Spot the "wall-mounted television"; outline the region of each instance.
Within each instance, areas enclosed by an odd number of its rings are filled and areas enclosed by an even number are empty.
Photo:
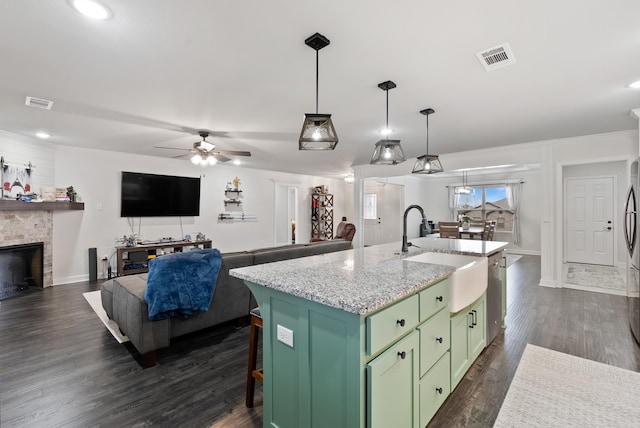
[[[130,172],[123,171],[121,185],[121,217],[155,217],[178,216],[199,216],[200,198],[200,178],[172,176]]]

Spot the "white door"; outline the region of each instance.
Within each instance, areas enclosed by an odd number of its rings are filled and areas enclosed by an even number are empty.
[[[364,246],[379,245],[382,241],[382,231],[381,220],[379,210],[379,197],[377,187],[365,187],[363,202],[363,219],[364,227],[363,242]]]
[[[612,266],[614,262],[613,247],[613,177],[600,177],[598,178],[565,178],[565,210],[566,238],[565,242],[567,262],[595,264]]]
[[[365,246],[375,245],[392,242],[400,242],[402,238],[402,218],[404,203],[404,187],[400,185],[389,183],[380,183],[371,180],[365,184],[363,206],[364,227],[363,242]]]

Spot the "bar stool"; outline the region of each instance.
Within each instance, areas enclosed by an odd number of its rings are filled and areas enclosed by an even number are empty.
[[[249,352],[247,376],[246,399],[246,407],[253,407],[255,384],[256,379],[262,383],[263,383],[263,369],[256,369],[258,348],[258,329],[263,329],[263,320],[261,316],[260,309],[256,307],[250,311],[250,337]]]

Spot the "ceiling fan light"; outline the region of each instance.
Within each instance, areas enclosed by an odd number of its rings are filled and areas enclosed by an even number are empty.
[[[338,138],[331,119],[331,114],[316,114],[306,113],[299,140],[299,150],[334,150],[338,142]]]
[[[432,174],[436,173],[443,172],[443,168],[437,155],[423,155],[418,157],[416,162],[413,168],[412,173],[421,174]]]
[[[406,159],[404,152],[400,144],[400,140],[381,140],[376,143],[370,164],[377,165],[395,165],[405,161]]]
[[[217,163],[217,159],[213,155],[209,155],[207,158],[207,163],[212,166],[216,164]]]
[[[196,165],[200,164],[200,162],[201,158],[199,154],[194,154],[190,159],[193,164]]]

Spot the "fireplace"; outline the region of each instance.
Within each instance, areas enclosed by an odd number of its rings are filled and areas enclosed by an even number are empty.
[[[44,284],[43,277],[44,245],[43,241],[34,243],[23,244],[0,247],[0,300],[19,295],[26,292],[43,289]]]

